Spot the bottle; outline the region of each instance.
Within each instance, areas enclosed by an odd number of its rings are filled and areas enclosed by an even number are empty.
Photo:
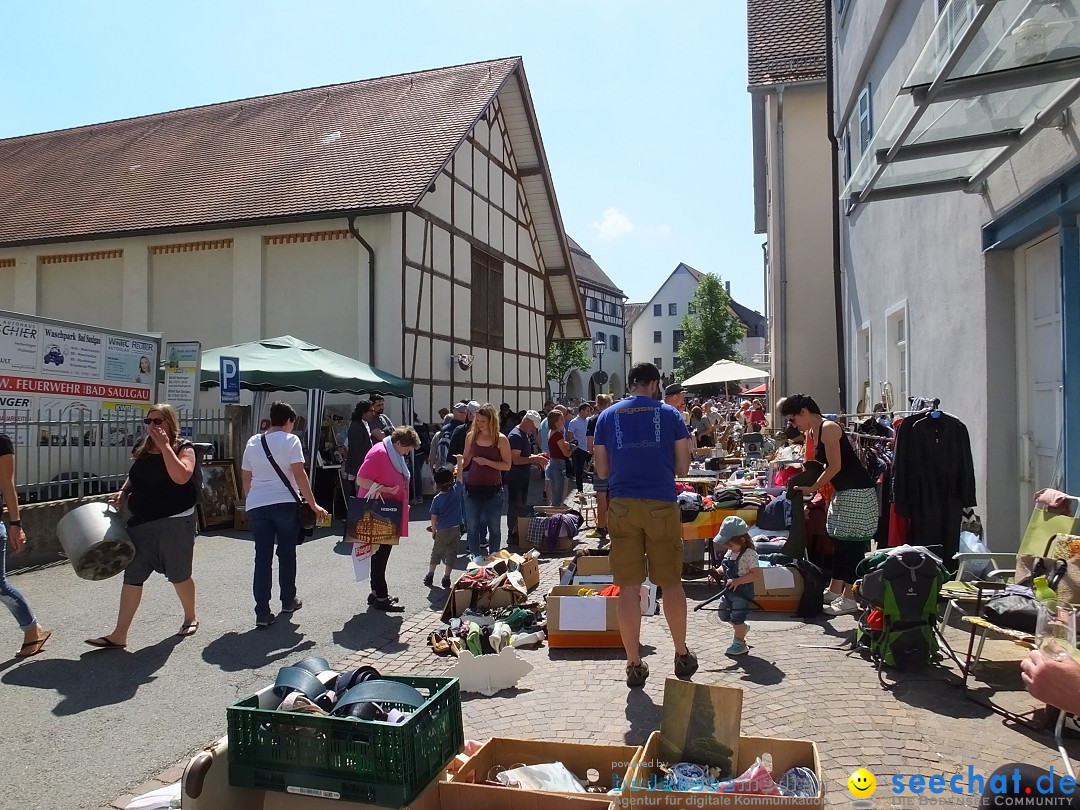
[[[1037,576],[1033,582],[1033,589],[1036,600],[1044,603],[1056,601],[1057,595],[1053,588],[1050,587],[1045,576]]]

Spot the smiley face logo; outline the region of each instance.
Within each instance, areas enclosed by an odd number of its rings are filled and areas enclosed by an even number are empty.
[[[854,797],[861,799],[866,798],[872,795],[876,789],[876,778],[870,771],[864,768],[861,768],[851,774],[848,780],[848,786],[849,790]]]

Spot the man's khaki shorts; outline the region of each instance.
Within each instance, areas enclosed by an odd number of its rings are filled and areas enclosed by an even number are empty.
[[[608,529],[610,537],[610,560],[614,584],[627,587],[639,586],[647,577],[653,584],[663,587],[681,584],[683,553],[680,512],[676,503],[649,499],[612,498],[608,508]]]

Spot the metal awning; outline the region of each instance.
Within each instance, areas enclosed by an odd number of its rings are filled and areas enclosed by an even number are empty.
[[[1080,0],[950,0],[901,90],[852,173],[842,195],[853,207],[865,202],[952,190],[979,191],[986,178],[1042,129],[1059,123],[1064,112],[1080,95]],[[852,139],[859,138],[858,127],[853,126]]]

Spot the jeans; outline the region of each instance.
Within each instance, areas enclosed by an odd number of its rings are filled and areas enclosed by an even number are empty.
[[[9,609],[19,626],[20,630],[25,631],[33,627],[36,623],[34,615],[25,599],[17,589],[12,586],[6,576],[7,531],[4,525],[0,523],[0,601]]]
[[[507,495],[507,508],[506,512],[508,527],[507,535],[508,543],[512,539],[519,543],[517,529],[518,518],[529,515],[528,497],[530,482],[527,478],[520,481],[508,480],[506,485]]]
[[[477,556],[481,554],[481,546],[487,545],[489,554],[498,551],[501,546],[501,524],[504,510],[505,494],[501,492],[489,498],[483,499],[475,498],[466,492],[464,499],[467,528],[467,540],[470,555]]]
[[[255,556],[253,586],[256,615],[270,613],[273,559],[275,544],[277,548],[279,585],[279,596],[284,606],[296,598],[296,547],[301,530],[295,501],[254,508],[247,513],[248,521],[255,542]]]
[[[561,506],[565,498],[567,486],[567,479],[566,475],[567,461],[562,459],[552,459],[549,463],[546,469],[546,475],[549,482],[550,492],[550,505],[555,506]]]

